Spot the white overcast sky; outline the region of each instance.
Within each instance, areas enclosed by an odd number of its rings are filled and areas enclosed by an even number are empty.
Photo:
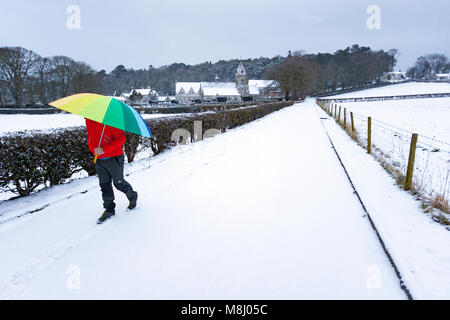
[[[206,61],[216,62],[221,59],[267,57],[287,54],[288,50],[304,50],[309,53],[333,52],[356,43],[378,49],[398,48],[401,52],[397,69],[404,70],[413,64],[418,56],[430,53],[443,53],[450,57],[450,0],[308,0],[219,0],[153,0],[149,1],[127,0],[120,1],[112,0],[52,0],[0,0],[0,46],[21,46],[35,51],[43,56],[64,55],[86,62],[96,69],[110,71],[119,64],[135,68],[145,68],[151,65],[158,66],[179,62],[194,64]],[[381,30],[369,30],[366,25],[368,16],[366,12],[368,5],[377,5],[381,11]],[[69,5],[77,5],[81,11],[81,30],[70,30],[65,26],[69,16],[66,12]]]

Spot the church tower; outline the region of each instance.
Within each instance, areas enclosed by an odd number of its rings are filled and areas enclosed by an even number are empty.
[[[247,97],[249,96],[248,77],[246,73],[245,69],[242,63],[243,62],[240,62],[236,72],[236,86],[238,91],[241,95],[241,97]]]

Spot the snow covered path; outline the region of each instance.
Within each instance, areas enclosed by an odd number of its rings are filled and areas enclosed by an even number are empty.
[[[85,186],[67,185],[49,192],[46,196],[51,199],[74,193],[72,197],[58,201],[31,215],[0,224],[0,298],[108,299],[112,298],[187,299],[406,299],[398,280],[364,214],[332,149],[313,103],[295,105],[223,134],[194,144],[178,147],[158,157],[140,161],[143,170],[133,170],[127,179],[140,194],[139,207],[132,213],[125,212],[126,199],[116,191],[118,207],[116,217],[101,226],[94,224],[102,209],[99,189],[94,178],[85,179]],[[26,211],[38,197],[16,200],[9,208],[15,206]]]

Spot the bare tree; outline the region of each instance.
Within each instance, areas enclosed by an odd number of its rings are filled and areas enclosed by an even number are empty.
[[[49,98],[49,79],[51,70],[51,66],[50,62],[48,58],[41,58],[37,60],[35,69],[35,73],[36,77],[35,82],[36,82],[35,89],[36,94],[38,95],[41,103],[46,104]]]
[[[70,83],[73,75],[72,73],[74,60],[68,57],[64,56],[53,56],[50,60],[52,71],[52,77],[56,83],[57,87],[57,95],[61,97],[67,96],[70,91]]]
[[[20,106],[23,104],[23,99],[26,82],[31,75],[38,59],[39,59],[39,55],[30,50],[19,47],[2,47],[0,50],[0,76],[14,99],[16,104]]]
[[[92,92],[96,92],[98,93],[102,91],[102,80],[94,70],[88,65],[82,62],[74,62],[71,66],[71,71],[72,79],[71,77],[72,87],[73,93]]]
[[[388,49],[388,53],[392,60],[391,59],[390,71],[393,71],[395,65],[396,65],[398,58],[400,54],[400,53],[399,49],[393,48],[389,50]]]
[[[301,55],[301,52],[294,52],[294,54],[290,53],[285,60],[268,70],[267,77],[278,81],[279,84],[285,95],[286,100],[292,99],[296,101],[299,97],[303,98],[312,91],[316,81],[316,69],[314,64]]]

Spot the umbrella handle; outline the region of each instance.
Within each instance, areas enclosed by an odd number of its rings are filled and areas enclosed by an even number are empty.
[[[98,148],[100,147],[103,136],[105,130],[105,126],[106,126],[104,123],[103,128],[99,142],[98,147]],[[93,159],[94,164],[97,162],[98,154],[95,154],[94,161]]]

